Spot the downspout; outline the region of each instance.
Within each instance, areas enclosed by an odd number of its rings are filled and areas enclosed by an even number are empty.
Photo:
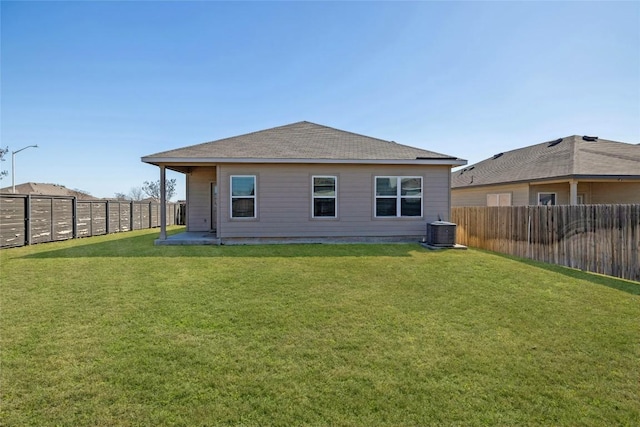
[[[452,171],[452,167],[451,165],[448,169],[448,213],[446,221],[451,221],[452,200],[451,181]]]

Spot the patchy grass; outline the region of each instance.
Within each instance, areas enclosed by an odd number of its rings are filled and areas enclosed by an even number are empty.
[[[474,251],[428,251],[417,245],[306,245],[219,247],[153,247],[157,229],[134,232],[0,251],[1,425],[133,426],[138,425],[342,425],[346,426],[451,425],[640,425],[639,352],[640,284]]]

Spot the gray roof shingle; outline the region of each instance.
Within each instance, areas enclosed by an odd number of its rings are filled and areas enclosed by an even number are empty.
[[[472,187],[485,185],[542,180],[564,177],[594,177],[598,176],[607,177],[629,176],[640,179],[640,145],[631,144],[601,139],[587,140],[592,138],[573,135],[559,140],[546,142],[506,152],[452,173],[452,188]]]
[[[66,188],[65,186],[57,184],[26,182],[28,183],[16,184],[15,186],[16,194],[44,195],[49,196],[72,196],[82,200],[99,200],[97,198],[81,191]],[[12,187],[0,188],[0,193],[12,193]]]
[[[212,159],[219,160],[247,159],[320,160],[414,160],[418,159],[447,160],[464,164],[462,160],[451,156],[362,135],[303,121],[296,123],[177,149],[158,153],[143,157],[143,161],[149,163],[161,162],[170,159],[175,161],[184,160]]]

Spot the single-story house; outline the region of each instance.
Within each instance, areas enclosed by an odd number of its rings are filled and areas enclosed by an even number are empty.
[[[186,218],[187,232],[209,232],[223,243],[239,239],[319,239],[323,238],[372,239],[414,239],[424,237],[427,222],[449,219],[451,206],[450,187],[451,168],[466,164],[465,160],[455,157],[303,121],[269,129],[163,152],[142,157],[143,162],[159,166],[161,186],[165,183],[165,169],[186,174]],[[158,245],[167,237],[162,228]]]
[[[498,154],[478,163],[463,168],[452,173],[452,206],[502,206],[533,205],[622,204],[640,203],[640,145],[631,144],[601,139],[597,137],[575,135]]]
[[[80,200],[99,200],[98,198],[80,190],[74,190],[58,184],[42,183],[29,182],[15,185],[15,194],[27,194],[35,196],[39,195],[54,196],[68,196],[75,197]],[[0,193],[7,194],[13,193],[13,187],[0,188]]]

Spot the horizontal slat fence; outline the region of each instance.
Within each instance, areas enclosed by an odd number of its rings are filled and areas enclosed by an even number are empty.
[[[640,205],[629,205],[525,206],[499,207],[452,207],[452,222],[456,223],[456,242],[464,245],[536,260],[627,279],[640,281]]]
[[[0,196],[0,244],[1,248],[94,236],[160,226],[160,204],[152,202],[139,202],[96,200],[78,200],[74,197],[37,195],[4,194]],[[184,207],[176,203],[167,203],[167,225],[177,224]]]

